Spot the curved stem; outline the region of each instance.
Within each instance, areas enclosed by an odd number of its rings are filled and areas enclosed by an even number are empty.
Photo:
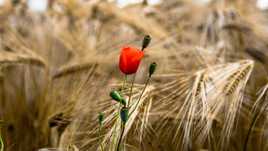
[[[136,109],[137,108],[140,101],[149,83],[151,77],[148,77],[146,81],[145,85],[139,98],[136,104],[135,105],[134,109],[132,111],[129,116],[130,117]]]

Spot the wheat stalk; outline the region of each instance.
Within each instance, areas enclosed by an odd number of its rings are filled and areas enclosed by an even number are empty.
[[[21,64],[26,64],[39,66],[44,67],[46,67],[46,64],[44,60],[38,57],[33,56],[29,55],[21,54],[15,53],[17,54],[6,52],[2,52],[1,55],[0,60],[0,64],[4,65]]]
[[[63,77],[69,75],[73,73],[76,73],[80,71],[91,69],[94,71],[97,67],[98,66],[95,62],[95,64],[89,63],[85,63],[81,64],[77,64],[66,66],[64,66],[59,69],[54,73],[52,77],[54,78],[52,79],[55,79]]]

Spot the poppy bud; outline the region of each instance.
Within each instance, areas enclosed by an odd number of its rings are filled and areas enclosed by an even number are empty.
[[[104,113],[100,112],[98,116],[99,124],[100,125],[102,125],[104,118]]]
[[[126,123],[128,119],[128,115],[129,109],[127,107],[123,107],[120,112],[120,117],[124,125],[125,123],[126,125]]]
[[[153,73],[154,73],[157,66],[158,65],[154,62],[150,64],[149,69],[149,77],[151,77]]]
[[[148,35],[146,35],[143,40],[142,47],[141,51],[142,50],[143,51],[146,47],[147,49],[147,47],[149,44],[151,40],[151,37]]]
[[[110,97],[114,100],[118,102],[121,102],[122,98],[119,92],[114,90],[110,92]]]
[[[125,106],[126,106],[126,100],[122,97],[118,91],[113,90],[113,91],[110,92],[110,95],[112,99],[120,103]]]

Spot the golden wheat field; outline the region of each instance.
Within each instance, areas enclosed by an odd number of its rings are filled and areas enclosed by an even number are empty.
[[[157,4],[151,5],[147,0],[122,7],[113,1],[103,0],[49,0],[45,11],[40,12],[31,10],[26,0],[4,0],[0,7],[0,151],[268,151],[268,10],[258,8],[256,4],[257,0],[212,0],[203,5],[189,0],[163,0]]]

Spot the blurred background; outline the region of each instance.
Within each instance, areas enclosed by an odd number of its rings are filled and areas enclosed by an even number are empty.
[[[268,84],[267,80],[268,68],[268,0],[0,0],[0,107],[1,133],[6,151],[35,151],[42,148],[53,148],[59,151],[93,151],[100,150],[100,144],[104,144],[106,151],[114,151],[114,144],[110,137],[114,132],[116,136],[121,131],[116,131],[118,126],[118,120],[111,115],[117,114],[116,102],[111,101],[108,94],[111,90],[119,88],[124,78],[118,67],[118,56],[122,47],[128,45],[140,48],[144,35],[150,34],[153,40],[145,52],[145,56],[135,77],[134,96],[138,96],[141,92],[148,74],[148,65],[152,62],[157,62],[158,66],[149,86],[142,97],[143,101],[137,109],[133,122],[128,127],[124,142],[124,151],[252,151],[268,151],[267,96]],[[103,128],[99,133],[97,116],[99,112],[104,112],[106,118]],[[132,81],[133,76],[129,76],[128,83]]]
[[[27,3],[28,7],[33,11],[41,12],[46,11],[47,8],[49,3],[53,3],[50,1],[56,1],[54,0],[36,0],[38,1],[32,0],[28,0]],[[113,2],[117,4],[120,7],[124,7],[128,5],[134,4],[141,3],[144,1],[142,0],[108,0],[109,2]],[[266,0],[256,0],[256,6],[260,9],[267,9],[268,5],[268,1]],[[162,2],[161,0],[147,0],[147,3],[150,5],[154,5],[158,4]],[[208,3],[213,0],[191,0],[195,3],[204,4]],[[9,0],[0,0],[0,5],[5,5],[6,2],[7,4]],[[83,2],[83,0],[79,0],[82,2]],[[85,2],[88,0],[84,0]]]

